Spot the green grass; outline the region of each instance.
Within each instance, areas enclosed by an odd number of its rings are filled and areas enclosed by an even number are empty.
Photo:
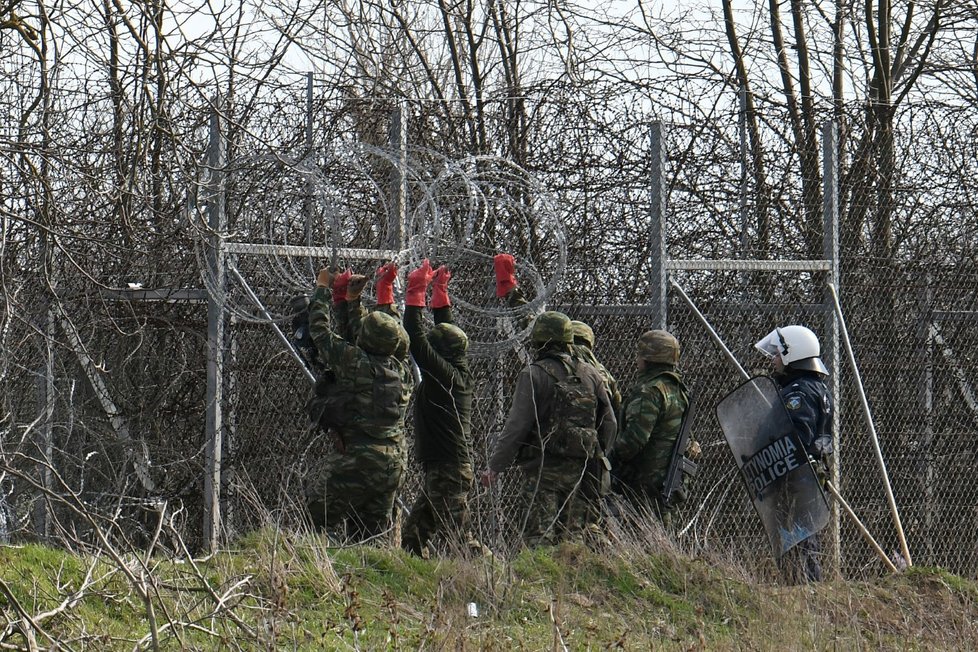
[[[0,575],[6,587],[0,598],[4,627],[3,645],[29,649],[28,636],[32,636],[38,649],[49,649],[54,641],[72,650],[113,650],[154,649],[146,595],[152,604],[160,650],[478,649],[483,650],[880,650],[978,649],[978,585],[938,568],[915,567],[902,574],[864,582],[827,582],[813,586],[787,587],[745,579],[747,573],[714,560],[685,556],[667,547],[654,551],[633,543],[595,548],[573,543],[521,551],[511,559],[415,558],[400,551],[364,546],[331,549],[319,539],[265,531],[245,537],[230,550],[194,565],[182,560],[159,559],[147,570],[132,557],[126,561],[138,581],[134,583],[110,560],[34,545],[0,548]],[[26,625],[14,602],[36,622],[36,627]],[[75,602],[67,601],[87,580],[89,584]],[[469,602],[477,604],[479,617],[468,616]]]

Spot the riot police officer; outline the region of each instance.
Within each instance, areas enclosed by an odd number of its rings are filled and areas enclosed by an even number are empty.
[[[833,408],[831,394],[827,385],[828,371],[820,357],[820,343],[814,332],[802,325],[790,325],[776,328],[755,344],[755,348],[770,359],[773,367],[773,376],[780,386],[782,399],[800,440],[813,464],[816,473],[823,477],[827,475],[829,458],[833,453],[832,418]],[[782,571],[789,582],[820,581],[822,577],[820,536],[816,534],[799,543],[780,559]]]

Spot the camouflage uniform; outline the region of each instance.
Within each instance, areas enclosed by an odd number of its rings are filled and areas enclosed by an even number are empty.
[[[364,315],[358,300],[346,303],[346,340],[337,332],[330,314],[330,296],[327,288],[318,287],[311,298],[309,324],[311,334],[321,356],[334,372],[335,382],[324,407],[323,417],[338,445],[327,455],[324,500],[325,525],[328,530],[360,540],[376,535],[389,526],[396,493],[400,486],[406,464],[404,433],[404,416],[413,385],[408,365],[396,355],[406,348],[406,334],[396,319],[380,312]],[[342,328],[344,303],[337,306]],[[355,337],[357,345],[349,343]]]
[[[553,543],[579,535],[595,511],[592,504],[599,499],[600,472],[596,465],[614,438],[617,426],[603,379],[594,368],[570,357],[568,346],[571,340],[569,319],[560,315],[566,327],[566,334],[559,334],[548,344],[544,336],[561,319],[553,317],[558,313],[544,313],[537,318],[533,330],[533,341],[540,347],[536,360],[519,374],[510,411],[504,429],[496,441],[488,465],[490,472],[500,473],[515,463],[523,470],[522,498],[526,511],[524,539],[528,544]],[[574,388],[560,400],[558,385]]]
[[[472,397],[475,382],[467,360],[468,341],[463,331],[454,325],[450,306],[433,309],[435,326],[426,334],[422,321],[423,307],[406,306],[404,316],[404,324],[410,338],[410,350],[421,371],[422,381],[416,392],[414,408],[415,441],[414,450],[424,470],[424,485],[403,528],[402,547],[418,555],[438,532],[447,535],[466,531],[469,515],[468,496],[474,481],[471,445],[471,419]]]
[[[648,362],[636,381],[636,386],[625,396],[618,437],[611,455],[613,471],[627,497],[639,506],[654,506],[665,524],[671,520],[672,507],[662,502],[662,490],[680,431],[683,418],[689,404],[688,393],[676,371],[670,353],[670,362],[662,362],[663,356],[658,356],[656,362]],[[639,355],[643,356],[643,345],[640,340]],[[678,362],[678,343],[674,359]],[[645,336],[665,331],[650,331]]]
[[[571,348],[572,356],[594,366],[602,376],[612,402],[612,406],[615,414],[619,415],[622,402],[622,396],[617,381],[607,368],[599,361],[593,351],[595,340],[593,331],[586,323],[574,320],[572,324],[574,336],[574,343]]]

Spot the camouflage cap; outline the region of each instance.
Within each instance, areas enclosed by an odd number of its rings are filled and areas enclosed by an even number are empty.
[[[637,347],[638,357],[647,361],[670,364],[678,364],[680,353],[680,346],[678,340],[666,330],[649,330],[640,336]]]
[[[357,342],[358,346],[368,353],[378,355],[395,355],[403,347],[406,352],[407,343],[406,333],[397,319],[383,312],[375,311],[368,314],[361,323],[361,329]]]
[[[531,333],[531,341],[539,346],[549,343],[573,343],[573,333],[570,319],[565,314],[555,311],[546,311],[538,316],[534,322]]]
[[[594,348],[595,338],[593,330],[587,323],[575,320],[571,322],[573,335],[575,344],[584,344],[590,348]]]
[[[462,357],[467,351],[469,343],[466,333],[461,329],[453,324],[445,323],[435,325],[435,326],[429,330],[427,337],[432,347],[442,356],[447,359],[456,359]]]

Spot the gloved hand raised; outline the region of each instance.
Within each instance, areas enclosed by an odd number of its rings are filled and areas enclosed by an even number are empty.
[[[496,297],[502,298],[519,285],[515,276],[515,260],[513,256],[509,254],[502,253],[494,256],[493,260],[496,288]]]
[[[354,301],[360,298],[361,293],[366,285],[368,279],[365,275],[355,274],[350,277],[346,290],[346,301]]]
[[[347,287],[351,278],[353,275],[352,270],[348,269],[337,275],[334,273],[332,282],[330,286],[332,289],[332,298],[335,305],[346,300]]]
[[[448,293],[448,283],[452,276],[450,271],[445,265],[441,265],[435,270],[433,278],[432,291],[430,306],[434,309],[451,306],[451,302]]]
[[[424,307],[427,288],[433,277],[433,272],[429,261],[427,258],[423,260],[422,265],[408,274],[408,279],[405,304],[408,306]]]
[[[397,276],[398,268],[394,262],[388,262],[376,270],[376,297],[378,305],[388,305],[393,304],[394,299],[393,290],[393,283]]]
[[[326,267],[322,267],[318,272],[316,282],[317,287],[324,287],[328,288],[333,285],[335,274],[332,270]]]

